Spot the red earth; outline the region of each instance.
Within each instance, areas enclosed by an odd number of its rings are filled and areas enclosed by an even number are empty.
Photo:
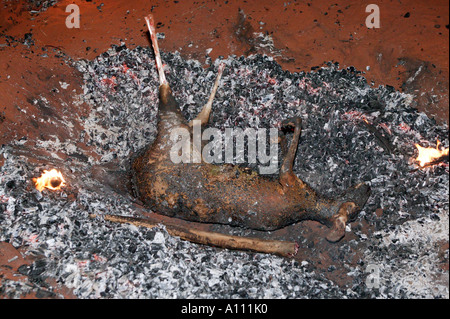
[[[80,73],[64,62],[68,60],[92,59],[106,50],[113,44],[125,43],[128,47],[149,46],[149,39],[144,16],[153,12],[157,23],[157,32],[164,33],[164,39],[160,40],[160,50],[165,51],[179,51],[183,57],[206,61],[207,50],[212,59],[223,56],[259,53],[273,56],[283,68],[292,71],[308,71],[329,61],[339,62],[341,68],[352,66],[364,72],[367,80],[375,85],[389,85],[403,92],[414,94],[413,105],[441,123],[448,123],[449,111],[448,85],[449,81],[449,3],[442,0],[424,1],[378,0],[381,27],[369,29],[366,25],[367,12],[365,7],[375,1],[340,0],[330,1],[275,1],[271,0],[249,1],[144,1],[114,0],[102,1],[61,0],[45,11],[31,5],[39,1],[0,0],[0,144],[6,144],[15,139],[27,139],[31,144],[35,139],[45,140],[56,134],[62,142],[69,137],[69,131],[82,130],[82,116],[87,114],[89,107],[75,102],[75,96],[82,93],[82,78]],[[17,273],[18,266],[32,262],[8,243],[0,243],[0,285],[3,277],[27,281],[26,277]],[[65,23],[68,15],[65,8],[71,3],[78,4],[80,11],[80,28],[67,28]],[[60,287],[53,290],[66,297],[73,297],[69,290]],[[78,147],[95,156],[85,144],[77,143]],[[48,101],[47,105],[40,103],[43,97]],[[5,161],[0,155],[0,167]],[[65,90],[60,83],[69,84]],[[316,257],[328,260],[327,256]],[[30,45],[24,44],[25,39]]]
[[[11,139],[45,131],[45,111],[29,101],[38,95],[43,95],[58,108],[65,102],[67,112],[79,114],[83,107],[73,105],[72,94],[80,94],[81,78],[77,71],[62,62],[62,57],[67,56],[74,60],[91,59],[108,49],[111,45],[123,42],[130,47],[150,45],[143,17],[152,12],[157,22],[157,31],[166,34],[160,42],[161,51],[178,51],[185,57],[205,61],[206,49],[212,49],[209,55],[214,59],[220,56],[266,53],[274,56],[285,69],[292,71],[307,71],[328,61],[338,61],[342,68],[352,66],[366,72],[365,77],[376,85],[390,85],[399,90],[415,94],[414,102],[417,108],[436,118],[439,123],[448,122],[449,32],[449,6],[447,1],[377,1],[380,14],[380,28],[366,28],[366,6],[373,1],[344,1],[288,2],[261,0],[257,2],[247,1],[133,1],[117,0],[101,1],[61,0],[44,12],[34,13],[28,1],[1,1],[0,26],[0,121],[1,125],[0,142],[5,143]],[[65,22],[68,15],[64,10],[71,2],[80,6],[80,28],[67,29]],[[52,90],[61,81],[71,84],[68,89],[56,93]],[[273,43],[264,47],[259,33],[270,36]],[[34,44],[28,47],[19,42],[29,33]],[[7,36],[19,41],[7,46]]]

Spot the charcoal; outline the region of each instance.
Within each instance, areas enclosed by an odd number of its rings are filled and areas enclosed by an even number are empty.
[[[404,298],[448,298],[448,274],[438,267],[440,253],[435,248],[438,242],[448,240],[449,179],[448,163],[417,170],[413,159],[416,154],[414,144],[435,145],[438,138],[443,147],[448,147],[448,127],[436,125],[435,121],[414,108],[414,97],[389,86],[372,86],[366,82],[362,72],[353,67],[340,70],[338,62],[330,62],[309,72],[287,72],[272,57],[260,55],[220,57],[203,67],[199,61],[183,59],[179,53],[161,52],[167,78],[186,118],[190,120],[196,116],[209,95],[219,63],[224,62],[226,66],[212,109],[212,126],[224,131],[228,127],[277,128],[283,120],[295,116],[303,118],[301,136],[293,171],[323,195],[334,197],[354,184],[364,181],[371,185],[372,194],[357,221],[368,223],[374,232],[368,234],[352,223],[347,229],[358,239],[340,244],[339,252],[323,270],[330,275],[342,271],[338,263],[357,247],[363,247],[358,263],[346,265],[351,284],[342,286],[328,279],[307,260],[300,262],[269,255],[233,251],[194,244],[170,236],[162,226],[152,229],[110,223],[102,219],[102,214],[135,215],[132,196],[114,191],[91,176],[90,169],[95,165],[114,165],[117,171],[126,171],[131,157],[141,151],[155,139],[157,132],[158,79],[152,49],[140,47],[132,49],[122,44],[114,46],[91,61],[81,60],[74,65],[83,75],[83,93],[78,99],[91,107],[82,121],[83,128],[73,141],[54,139],[36,143],[51,153],[66,153],[71,161],[61,162],[56,155],[48,158],[46,164],[39,164],[13,152],[20,141],[1,147],[0,154],[5,160],[0,170],[0,239],[18,247],[26,247],[28,253],[39,257],[43,261],[18,269],[21,273],[35,276],[34,288],[6,280],[1,293],[13,297],[37,288],[39,296],[48,296],[42,279],[50,277],[72,289],[78,298]],[[33,190],[31,178],[50,166],[60,167],[68,176],[70,187],[57,192]],[[372,264],[379,266],[381,289],[368,289],[366,267]],[[387,152],[373,132],[361,128],[362,117],[366,118],[377,132],[387,138],[396,152]],[[82,141],[98,154],[98,159],[74,145]],[[298,239],[307,249],[316,250],[314,242]],[[381,218],[374,212],[382,208]],[[88,214],[96,214],[98,218],[90,219]]]

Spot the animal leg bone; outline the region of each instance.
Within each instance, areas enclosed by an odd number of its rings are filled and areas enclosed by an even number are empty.
[[[189,122],[189,126],[192,127],[195,120],[199,120],[201,121],[201,125],[204,125],[208,123],[212,107],[212,105],[216,92],[218,88],[219,84],[225,65],[224,63],[220,63],[218,70],[218,73],[213,87],[209,98],[207,102],[203,107],[201,111],[194,120],[193,120]]]
[[[190,228],[165,221],[163,224],[169,234],[191,242],[219,247],[223,248],[258,252],[278,255],[286,257],[293,257],[298,253],[299,246],[296,242],[264,239],[239,236],[228,235],[216,232],[200,230],[194,228]],[[146,218],[140,218],[116,215],[98,215],[111,222],[132,224],[139,227],[153,228],[161,224]],[[89,218],[96,218],[97,214],[91,214]]]
[[[152,14],[149,14],[149,15],[145,17],[145,20],[150,33],[150,36],[154,51],[159,77],[160,85],[167,84],[168,84],[164,72],[157,39],[156,34],[154,19]]]

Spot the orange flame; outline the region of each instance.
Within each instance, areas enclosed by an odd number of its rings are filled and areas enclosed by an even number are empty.
[[[47,188],[53,190],[57,190],[61,189],[61,187],[65,186],[65,181],[60,171],[58,171],[55,169],[49,170],[51,171],[44,170],[44,173],[39,178],[35,178],[32,180],[36,183],[35,184],[37,190],[41,191],[45,188]]]
[[[420,163],[418,164],[422,167],[431,162],[443,156],[448,155],[449,151],[449,149],[448,148],[441,150],[440,147],[440,142],[438,139],[437,142],[436,148],[432,148],[430,147],[426,148],[422,147],[418,144],[415,144],[419,152],[418,156],[415,160]]]

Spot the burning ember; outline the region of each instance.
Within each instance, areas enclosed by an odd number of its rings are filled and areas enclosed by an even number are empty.
[[[441,150],[440,147],[440,142],[438,139],[437,142],[436,148],[429,147],[427,148],[423,147],[418,144],[415,144],[419,152],[418,156],[415,160],[420,163],[418,164],[422,167],[430,165],[432,165],[439,162],[442,157],[448,156],[449,150],[448,148]]]
[[[53,190],[57,190],[61,189],[61,187],[65,186],[65,181],[60,171],[59,171],[55,169],[49,170],[51,171],[44,170],[44,172],[41,176],[41,177],[33,179],[34,182],[37,190],[41,191],[45,188],[47,188]]]

